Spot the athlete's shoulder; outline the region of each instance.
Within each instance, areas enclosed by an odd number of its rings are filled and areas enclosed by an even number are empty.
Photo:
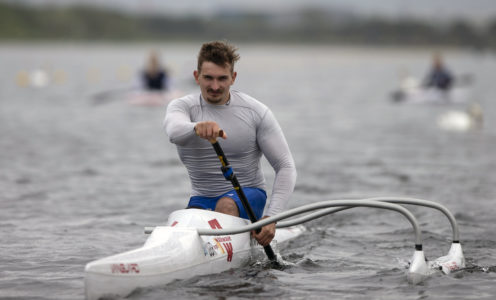
[[[199,101],[200,97],[199,98],[199,93],[192,93],[194,94],[189,94],[172,100],[169,104],[168,106],[183,106],[192,107],[196,105],[199,105]]]
[[[234,97],[235,101],[234,100],[235,105],[250,108],[255,110],[258,112],[263,112],[267,110],[268,108],[267,106],[258,100],[251,96],[245,93],[235,90],[231,90],[231,95]]]

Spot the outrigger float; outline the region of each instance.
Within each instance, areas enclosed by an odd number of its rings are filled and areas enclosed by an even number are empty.
[[[284,220],[277,223],[276,235],[271,245],[281,249],[285,242],[304,234],[305,228],[302,223],[340,211],[356,207],[368,207],[385,209],[395,211],[407,218],[414,230],[414,251],[407,273],[408,283],[417,284],[433,273],[441,271],[446,274],[465,267],[465,260],[460,242],[457,222],[449,210],[439,203],[415,198],[386,197],[355,200],[332,200],[313,203],[292,209],[272,217],[257,221],[250,217],[252,224],[248,220],[211,211],[195,209],[183,209],[171,213],[165,225],[145,228],[145,233],[150,234],[144,245],[140,248],[94,261],[87,264],[85,268],[85,289],[87,299],[99,299],[105,297],[120,296],[125,297],[138,288],[164,285],[174,280],[189,278],[193,276],[218,273],[246,265],[255,257],[259,257],[263,249],[270,260],[277,264],[278,258],[271,246],[261,247],[251,237],[250,232],[271,223]],[[433,261],[426,261],[422,245],[421,230],[415,217],[409,210],[398,204],[417,205],[440,210],[448,219],[452,228],[452,242],[448,254]],[[215,147],[223,166],[222,170],[227,179],[232,181],[242,201],[246,199],[218,143],[214,142]],[[249,216],[251,208],[244,204]],[[308,214],[293,218],[304,213]]]

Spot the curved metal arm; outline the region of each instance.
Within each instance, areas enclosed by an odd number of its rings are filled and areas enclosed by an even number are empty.
[[[429,207],[436,209],[442,212],[448,219],[451,225],[453,233],[453,242],[459,242],[459,232],[458,225],[455,218],[451,212],[444,206],[438,203],[426,200],[414,198],[402,197],[375,197],[373,198],[367,198],[362,200],[377,201],[400,204],[406,204]],[[352,207],[335,207],[329,208],[300,217],[298,218],[277,223],[277,228],[282,228],[292,226],[316,219],[317,218],[344,210],[352,208]]]
[[[416,219],[412,213],[405,208],[399,205],[390,203],[368,200],[332,200],[328,201],[324,201],[306,205],[292,209],[274,216],[258,221],[250,225],[236,228],[226,229],[198,229],[198,233],[201,235],[222,235],[237,234],[257,229],[271,223],[296,215],[318,209],[333,207],[337,207],[341,210],[346,209],[341,207],[355,207],[359,206],[368,207],[381,208],[396,211],[404,215],[412,225],[414,229],[416,247],[421,249],[422,242],[421,239],[421,233]]]
[[[374,198],[369,198],[368,200],[380,201],[384,201],[390,203],[397,203],[415,205],[428,207],[436,209],[442,212],[448,219],[451,225],[453,233],[453,242],[459,242],[459,230],[457,222],[455,218],[451,212],[444,206],[438,203],[431,201],[416,198],[402,197],[376,197]]]

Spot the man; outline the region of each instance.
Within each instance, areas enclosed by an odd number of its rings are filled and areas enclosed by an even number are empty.
[[[145,89],[151,91],[163,91],[167,90],[167,74],[165,70],[162,66],[159,59],[158,54],[153,51],[149,55],[146,68],[143,72],[142,77]]]
[[[200,88],[200,94],[191,94],[173,101],[168,105],[164,126],[171,142],[177,145],[179,157],[188,170],[192,188],[191,197],[187,208],[197,208],[208,209],[248,219],[248,216],[230,182],[225,180],[220,170],[219,161],[209,140],[222,138],[221,145],[230,163],[257,218],[261,218],[266,202],[265,182],[260,160],[263,153],[275,171],[275,178],[270,202],[264,218],[280,213],[286,208],[290,195],[293,191],[296,178],[296,171],[293,159],[281,128],[272,113],[264,104],[245,94],[229,88],[234,84],[237,74],[234,70],[234,63],[240,59],[234,47],[224,42],[211,42],[203,44],[199,53],[197,69],[194,73],[194,77]],[[255,239],[263,246],[269,245],[275,234],[275,222],[263,227],[259,233],[252,233]],[[223,135],[219,136],[221,128]]]
[[[432,69],[426,79],[425,86],[430,87],[434,87],[444,91],[447,91],[451,86],[453,80],[452,75],[447,71],[443,65],[441,55],[436,53],[433,58],[433,64]]]

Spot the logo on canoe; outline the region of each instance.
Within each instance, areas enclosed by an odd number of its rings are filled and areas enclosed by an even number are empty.
[[[228,262],[231,262],[232,261],[233,253],[233,248],[232,243],[228,242],[230,243],[223,243],[223,245],[226,250],[228,254],[227,259]]]
[[[207,242],[204,246],[204,255],[206,256],[208,255],[212,257],[216,255],[216,251],[214,250],[218,247],[213,245],[209,242]]]
[[[217,219],[213,219],[208,221],[209,224],[212,229],[222,229],[222,228],[218,220]]]
[[[233,247],[231,241],[232,241],[230,236],[226,236],[222,237],[218,237],[213,239],[216,243],[217,247],[223,252],[221,253],[226,253],[227,251],[227,261],[230,262],[232,261],[234,250],[233,252]],[[222,229],[222,227],[217,219],[213,219],[207,222],[209,223],[209,224],[212,229]]]
[[[460,268],[457,264],[456,262],[452,261],[451,262],[447,262],[441,265],[446,268],[447,268],[451,271],[454,271],[459,269]]]
[[[123,273],[121,274],[136,273],[136,274],[140,273],[139,265],[135,263],[130,263],[126,264],[120,263],[122,264],[113,264],[111,265],[111,269],[112,273]]]

